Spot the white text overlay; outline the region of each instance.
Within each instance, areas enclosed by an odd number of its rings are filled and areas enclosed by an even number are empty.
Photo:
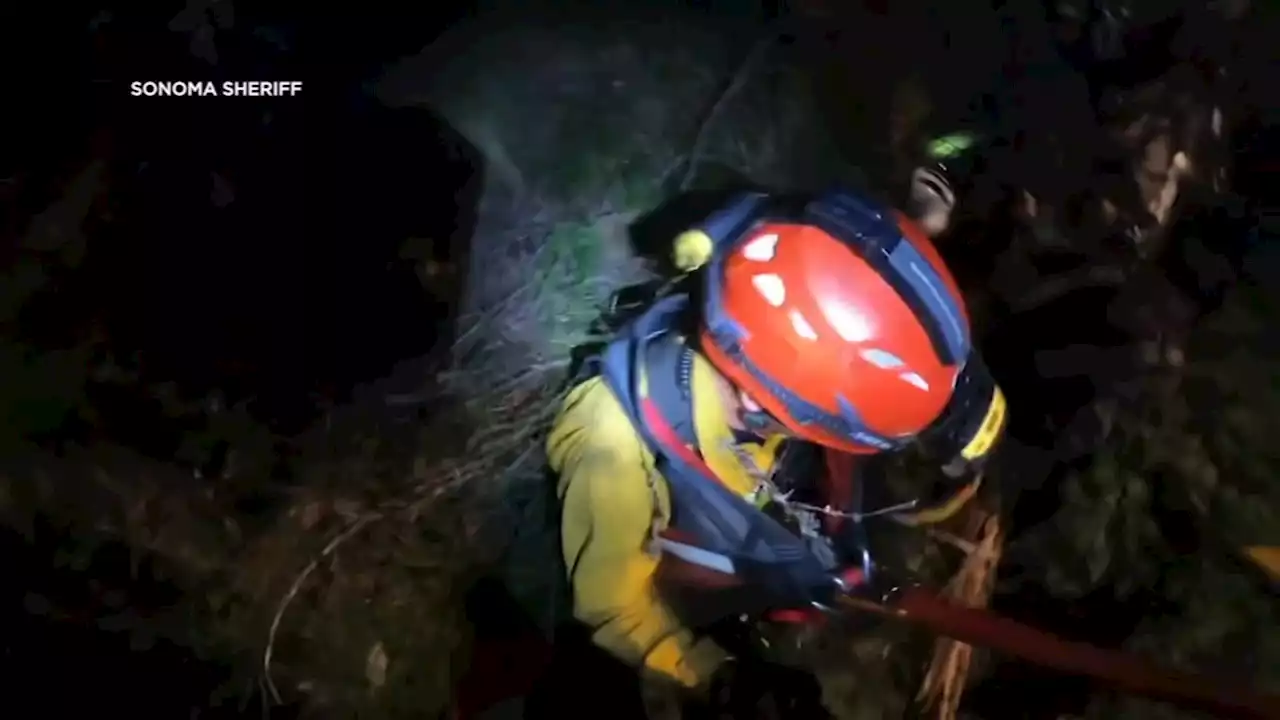
[[[208,81],[135,81],[130,83],[130,95],[134,97],[294,97],[301,94],[303,82],[299,81],[256,81],[226,81],[219,83]]]

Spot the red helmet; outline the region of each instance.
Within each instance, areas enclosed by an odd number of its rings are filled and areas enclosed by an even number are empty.
[[[901,447],[938,419],[947,405],[971,347],[967,312],[955,281],[921,227],[898,212],[882,209],[859,197],[840,193],[820,198],[792,219],[766,219],[753,223],[732,243],[718,247],[708,268],[701,343],[708,359],[733,383],[796,436],[829,447],[862,454]]]

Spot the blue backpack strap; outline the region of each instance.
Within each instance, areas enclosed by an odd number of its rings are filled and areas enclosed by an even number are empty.
[[[691,385],[691,374],[693,362],[693,350],[676,333],[668,333],[647,343],[644,349],[644,360],[650,398],[681,442],[696,449],[697,439],[693,416]]]
[[[666,479],[673,507],[690,510],[684,519],[697,525],[697,534],[710,544],[706,550],[731,554],[752,577],[764,572],[768,584],[798,602],[815,588],[825,584],[828,574],[799,538],[696,466],[691,448],[696,448],[690,399],[685,394],[689,384],[678,382],[691,365],[688,347],[677,340],[673,332],[691,305],[687,295],[674,295],[662,299],[630,326],[628,331],[608,346],[602,357],[601,372],[627,412],[641,437],[654,454],[656,469]],[[686,444],[687,448],[669,447],[658,439],[648,421],[637,388],[641,362],[649,375],[650,407],[658,410],[659,420]]]
[[[617,337],[606,346],[600,357],[599,371],[605,378],[630,416],[634,419],[640,418],[637,402],[637,365],[643,353],[642,349],[651,340],[672,331],[691,308],[690,297],[686,294],[673,294],[659,299],[646,311],[621,329]]]
[[[672,350],[663,350],[660,346],[671,345],[678,349],[684,345],[670,337],[680,320],[691,307],[690,297],[682,294],[665,297],[632,323],[624,334],[609,345],[602,356],[601,373],[623,406],[646,445],[653,453],[657,470],[667,480],[673,495],[680,495],[682,487],[705,484],[701,482],[689,483],[687,479],[696,478],[701,481],[703,473],[682,459],[681,453],[659,441],[645,420],[638,388],[639,364],[647,361],[651,354],[674,353],[666,360],[671,373],[666,381],[651,376],[650,391],[662,393],[662,399],[650,397],[665,412],[672,412],[675,417],[663,421],[684,427],[675,434],[689,445],[696,447],[696,437],[693,432],[692,409],[676,389],[663,386],[674,385],[679,359]],[[712,515],[704,520],[713,534],[726,540],[736,534],[723,518]],[[713,478],[707,478],[706,484],[728,494]],[[683,413],[677,409],[684,405]]]

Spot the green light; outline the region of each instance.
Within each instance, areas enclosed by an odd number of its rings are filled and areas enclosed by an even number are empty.
[[[927,152],[932,159],[941,160],[953,158],[967,150],[975,143],[975,137],[969,133],[954,133],[930,141],[927,147]]]

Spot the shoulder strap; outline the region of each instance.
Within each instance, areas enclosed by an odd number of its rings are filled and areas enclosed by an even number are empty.
[[[676,437],[687,446],[697,448],[697,439],[693,419],[692,398],[690,381],[693,359],[693,351],[676,333],[668,333],[655,339],[645,345],[644,369],[648,379],[649,396],[664,419],[670,426]]]

